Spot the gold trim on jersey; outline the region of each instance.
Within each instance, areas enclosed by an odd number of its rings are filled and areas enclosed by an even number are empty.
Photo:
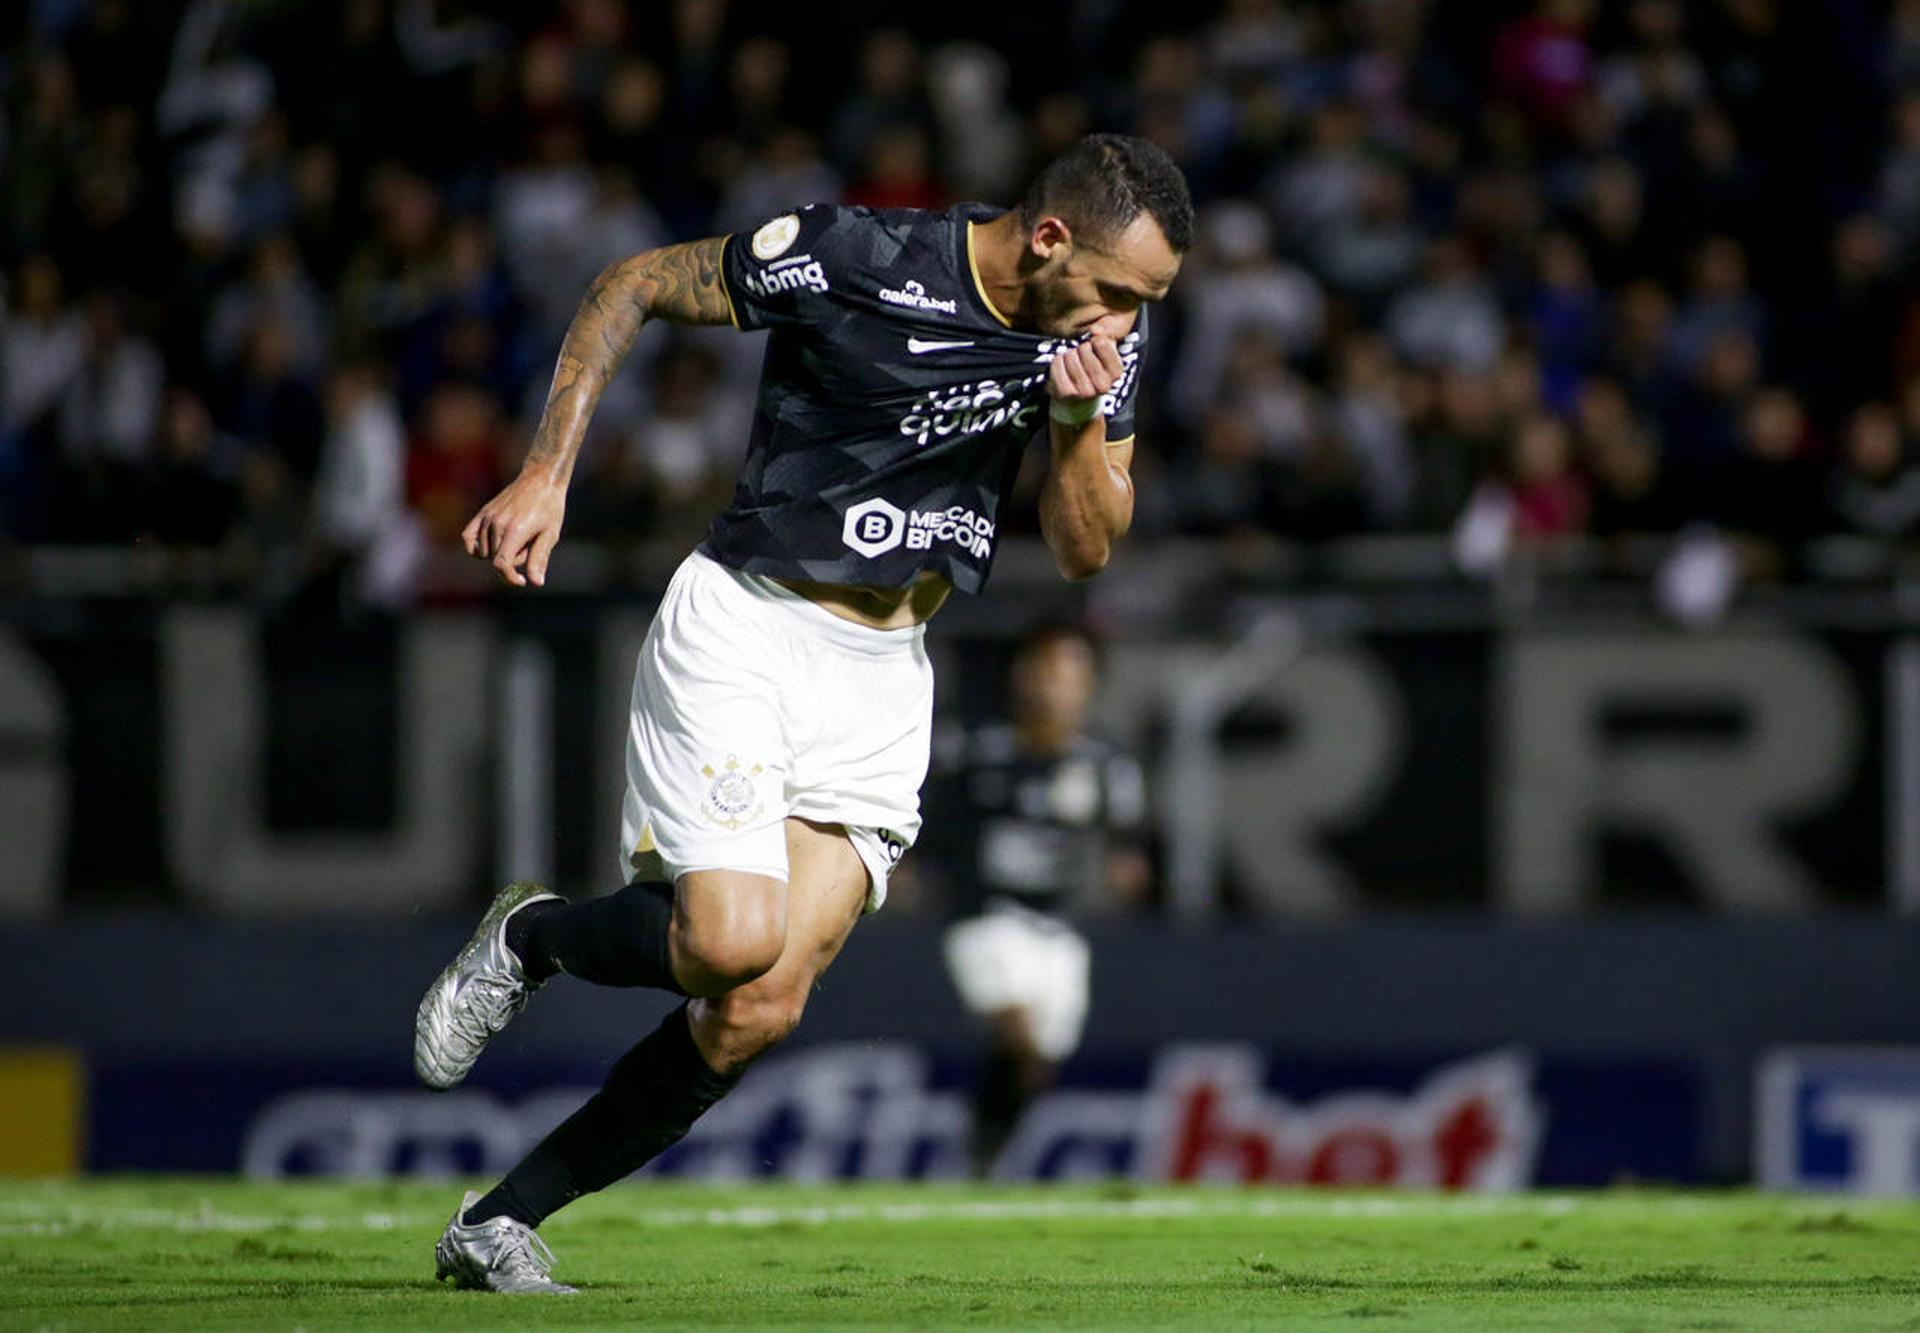
[[[974,241],[975,223],[970,220],[967,224],[966,241],[967,256],[970,270],[977,292],[986,308],[1000,324],[1008,328],[1012,327],[1011,320],[999,310],[989,295],[982,279],[977,260]]]
[[[1135,439],[1135,435],[1131,435],[1117,440],[1107,440],[1105,443],[1108,448],[1117,447],[1133,443]]]
[[[737,310],[727,281],[725,269],[725,258],[726,248],[735,238],[730,234],[722,238],[722,251],[718,268],[719,283],[728,307],[729,319],[736,331],[743,331],[737,314]]]

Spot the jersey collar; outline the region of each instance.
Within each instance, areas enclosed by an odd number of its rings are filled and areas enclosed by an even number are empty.
[[[964,246],[967,264],[974,286],[975,293],[981,305],[988,314],[1003,327],[1012,329],[1012,322],[993,302],[986,289],[978,266],[975,245],[975,233],[976,221],[970,218],[965,221]]]

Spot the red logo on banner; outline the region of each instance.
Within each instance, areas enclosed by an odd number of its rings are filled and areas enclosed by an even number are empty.
[[[1371,1186],[1410,1186],[1477,1190],[1518,1188],[1526,1182],[1545,1117],[1527,1094],[1528,1066],[1519,1055],[1501,1053],[1442,1068],[1407,1095],[1367,1092],[1339,1094],[1299,1107],[1264,1089],[1260,1060],[1244,1047],[1183,1047],[1158,1062],[1146,1096],[1139,1174],[1143,1179]]]

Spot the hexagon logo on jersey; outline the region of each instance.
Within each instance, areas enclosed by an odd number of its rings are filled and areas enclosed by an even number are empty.
[[[843,529],[843,544],[865,556],[874,557],[897,548],[903,540],[905,529],[905,512],[882,498],[874,497],[853,506],[846,511]]]
[[[752,253],[762,261],[775,259],[791,247],[800,230],[800,222],[796,214],[786,214],[767,222],[752,235],[751,244]]]

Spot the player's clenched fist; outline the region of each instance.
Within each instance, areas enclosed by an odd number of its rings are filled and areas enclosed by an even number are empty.
[[[543,586],[550,556],[560,536],[565,510],[565,484],[535,472],[524,471],[471,519],[461,535],[468,554],[491,563],[505,581],[515,586]]]
[[[1111,391],[1122,375],[1124,367],[1115,342],[1104,334],[1095,334],[1086,341],[1057,352],[1052,360],[1049,372],[1049,394],[1057,400],[1086,402],[1097,399]]]

